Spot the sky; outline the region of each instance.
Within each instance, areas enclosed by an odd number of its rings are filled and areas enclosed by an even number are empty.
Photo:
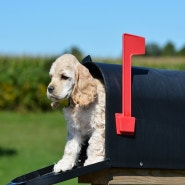
[[[185,44],[185,0],[157,0],[153,1],[147,0],[95,0],[91,1],[85,0],[6,0],[0,0],[0,54],[13,55],[41,55],[46,56],[55,55],[59,55],[74,46],[78,47],[84,55],[90,55],[93,57],[111,57],[115,58],[121,56],[122,44],[122,34],[127,33],[145,37],[147,43],[156,43],[162,47],[171,40],[177,49],[182,48]]]

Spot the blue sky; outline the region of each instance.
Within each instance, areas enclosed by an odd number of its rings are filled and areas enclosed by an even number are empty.
[[[0,54],[9,54],[20,55],[24,54],[31,55],[59,55],[65,50],[69,49],[73,46],[78,46],[85,56],[89,54],[94,57],[119,57],[121,54],[121,41],[123,33],[128,33],[146,37],[146,43],[155,42],[161,46],[164,46],[168,41],[172,41],[176,47],[178,49],[185,45],[185,0],[171,0],[167,1],[157,0],[153,1],[145,0],[95,0],[91,1],[83,0],[28,0],[0,0]]]

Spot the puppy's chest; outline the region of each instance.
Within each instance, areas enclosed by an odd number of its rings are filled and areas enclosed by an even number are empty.
[[[92,130],[94,126],[94,114],[92,114],[92,110],[88,109],[78,108],[78,107],[72,110],[69,109],[64,112],[66,117],[67,123],[70,128],[80,132],[84,135],[88,135],[91,134]]]

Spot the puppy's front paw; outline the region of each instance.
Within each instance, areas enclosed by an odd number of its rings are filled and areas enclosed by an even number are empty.
[[[73,164],[69,163],[70,162],[65,160],[61,160],[56,164],[54,165],[54,169],[53,169],[55,174],[56,173],[63,171],[64,172],[68,170],[71,170],[73,168]]]

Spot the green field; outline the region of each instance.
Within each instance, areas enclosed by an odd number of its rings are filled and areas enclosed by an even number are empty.
[[[132,65],[135,66],[139,66],[155,68],[165,69],[176,70],[185,70],[185,57],[153,57],[137,56],[133,56],[132,59]],[[93,61],[100,61],[105,63],[116,64],[121,64],[122,62],[122,60],[120,59],[96,59]]]
[[[47,113],[28,113],[24,114],[11,112],[0,112],[0,185],[6,184],[16,177],[43,167],[53,164],[58,161],[62,154],[66,138],[66,127],[65,122],[63,116],[61,112],[55,112],[54,111]],[[77,178],[72,180],[61,183],[59,184],[68,185],[73,185],[77,184]]]

